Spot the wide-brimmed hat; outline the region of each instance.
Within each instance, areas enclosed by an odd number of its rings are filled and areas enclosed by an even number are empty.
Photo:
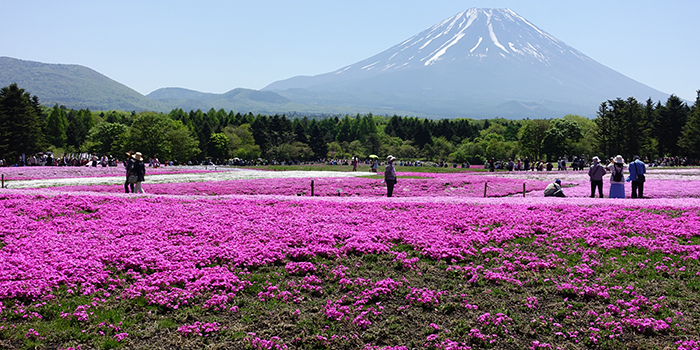
[[[621,155],[617,155],[615,158],[614,162],[617,163],[624,163],[624,159]]]
[[[141,160],[143,159],[141,152],[136,152],[133,156],[134,159]]]
[[[394,156],[390,155],[388,156],[387,157],[387,161],[392,161],[396,159]]]
[[[595,155],[592,159],[593,162],[598,162],[601,160],[596,156]]]

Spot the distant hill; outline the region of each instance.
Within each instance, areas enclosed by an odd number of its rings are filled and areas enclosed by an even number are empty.
[[[314,76],[300,76],[272,83],[262,90],[276,92],[294,101],[322,105],[351,105],[365,108],[391,110],[408,110],[415,113],[451,117],[491,118],[500,116],[508,118],[557,118],[570,113],[593,117],[600,104],[609,99],[633,97],[643,101],[650,97],[655,101],[667,99],[668,95],[631,79],[597,62],[544,31],[509,9],[479,9],[473,8],[457,14],[374,56],[331,72]]]
[[[92,110],[113,110],[136,111],[151,110],[156,111],[165,109],[162,105],[149,99],[132,89],[84,66],[63,64],[50,64],[21,60],[8,57],[0,57],[0,86],[8,86],[13,83],[17,83],[19,87],[33,95],[39,97],[40,103],[49,106],[57,104],[76,109],[90,108]]]
[[[181,88],[161,88],[146,95],[147,98],[166,106],[171,109],[176,108],[181,108],[187,111],[200,109],[205,111],[212,108],[245,112],[253,111],[261,113],[274,113],[287,108],[302,107],[286,98],[272,92],[238,88],[222,94],[204,93],[192,90]]]

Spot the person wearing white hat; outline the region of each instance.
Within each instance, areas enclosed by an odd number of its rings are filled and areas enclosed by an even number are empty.
[[[624,177],[624,159],[621,155],[618,155],[614,158],[613,163],[609,167],[611,173],[609,198],[625,198],[625,190],[624,186],[625,182]]]
[[[387,186],[387,197],[393,197],[393,190],[397,180],[395,169],[393,163],[396,158],[391,155],[387,156],[387,164],[385,170],[384,176],[384,180]]]
[[[590,179],[591,187],[591,193],[590,197],[593,198],[595,197],[596,186],[599,194],[599,198],[603,198],[603,177],[606,173],[606,168],[599,164],[599,158],[596,156],[592,158],[592,164],[589,169],[588,174]]]

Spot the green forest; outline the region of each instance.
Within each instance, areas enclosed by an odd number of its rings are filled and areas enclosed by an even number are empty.
[[[146,158],[157,156],[160,161],[176,160],[180,162],[210,160],[215,163],[230,159],[305,162],[334,159],[366,158],[371,154],[385,156],[390,154],[406,161],[418,160],[434,162],[484,164],[488,159],[503,160],[525,158],[535,160],[554,161],[564,156],[607,157],[619,154],[627,158],[636,155],[649,160],[668,157],[700,158],[700,90],[692,106],[673,94],[665,101],[638,101],[632,98],[602,101],[594,119],[568,114],[557,119],[512,120],[502,119],[430,119],[392,115],[264,115],[221,110],[195,111],[173,110],[169,113],[76,110],[57,105],[50,107],[40,105],[40,97],[32,96],[15,84],[0,89],[0,158],[11,164],[21,155],[51,152],[55,155],[82,153],[119,157],[129,150],[140,151]]]

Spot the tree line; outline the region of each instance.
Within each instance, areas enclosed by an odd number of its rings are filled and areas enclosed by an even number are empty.
[[[32,154],[49,151],[56,155],[67,153],[87,153],[119,157],[129,150],[141,151],[147,158],[156,156],[161,160],[222,160],[237,158],[245,160],[314,161],[321,159],[349,159],[353,157],[366,158],[369,154],[386,155],[391,154],[402,159],[481,164],[490,159],[503,160],[529,157],[533,160],[552,161],[564,156],[597,155],[604,157],[620,154],[628,158],[636,154],[649,159],[667,156],[684,156],[698,158],[700,151],[700,91],[692,107],[673,94],[665,102],[648,100],[642,104],[633,98],[609,100],[602,102],[594,120],[571,114],[557,119],[511,120],[501,119],[446,119],[436,120],[416,117],[361,115],[320,115],[306,116],[266,115],[219,110],[195,111],[173,110],[169,113],[109,111],[93,112],[88,109],[75,110],[56,105],[52,108],[40,105],[36,98],[14,84],[0,90],[0,156],[13,163],[22,154]]]

